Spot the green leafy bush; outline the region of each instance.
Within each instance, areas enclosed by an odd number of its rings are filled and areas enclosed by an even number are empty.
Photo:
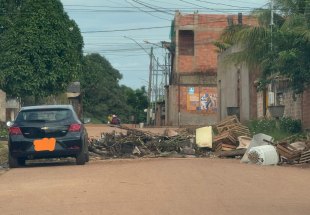
[[[284,117],[280,119],[280,129],[284,131],[286,131],[290,133],[300,133],[302,131],[302,127],[301,120],[295,120],[291,118],[287,117]]]
[[[249,128],[252,133],[264,133],[272,131],[276,129],[276,121],[273,119],[254,119],[256,120],[251,120],[249,124]]]
[[[5,139],[8,137],[8,129],[4,123],[0,123],[0,138]]]

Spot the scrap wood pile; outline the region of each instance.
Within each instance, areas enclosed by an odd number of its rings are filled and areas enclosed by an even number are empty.
[[[308,140],[301,142],[302,141],[297,142],[289,143],[289,141],[282,141],[276,144],[276,148],[278,153],[280,157],[281,162],[284,163],[295,164],[310,163],[310,141]]]
[[[90,139],[89,143],[89,147],[90,155],[104,157],[123,157],[140,156],[138,157],[147,156],[169,156],[169,153],[176,154],[195,154],[195,150],[193,147],[193,136],[183,129],[177,132],[175,131],[171,132],[174,134],[166,134],[170,132],[166,130],[165,135],[152,134],[153,133],[136,129],[132,129],[127,127],[121,126],[121,129],[127,130],[127,134],[114,132],[110,133],[102,133],[101,138],[99,139]]]
[[[225,151],[229,151],[236,150],[239,145],[239,142],[238,137],[242,136],[249,137],[250,133],[249,128],[241,124],[236,116],[230,116],[225,119],[214,126],[214,130],[218,133],[213,139],[213,143],[212,147],[214,151],[218,152]]]

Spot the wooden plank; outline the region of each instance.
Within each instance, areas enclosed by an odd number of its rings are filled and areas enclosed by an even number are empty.
[[[279,143],[281,144],[277,144],[277,149],[278,149],[289,154],[297,154],[301,152],[299,151],[294,147],[289,144],[285,143]]]
[[[277,149],[282,152],[284,152],[290,154],[295,154],[293,152],[286,148],[282,146],[278,145],[277,144]]]
[[[236,149],[238,150],[227,151],[223,151],[216,154],[217,156],[222,157],[230,157],[243,156],[245,154],[246,150],[247,149]]]
[[[300,158],[299,163],[305,163],[310,162],[310,150],[302,152]]]

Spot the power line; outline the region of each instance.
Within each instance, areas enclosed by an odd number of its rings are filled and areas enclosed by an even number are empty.
[[[163,13],[157,10],[143,10],[139,8],[140,9],[136,8],[140,11],[128,9],[121,9],[123,10],[117,9],[73,9],[69,8],[65,11],[72,13],[102,13],[100,12],[107,13],[139,13],[143,12],[161,19],[167,20],[167,19],[162,17],[156,16],[151,13]],[[215,11],[219,13],[231,12],[236,11],[240,11],[249,12],[255,9],[255,8],[248,9],[244,8],[238,8],[240,9],[232,8],[208,8],[201,6],[196,8],[191,8],[177,9],[184,12],[202,11],[201,12]],[[171,12],[170,13],[174,13],[176,9],[168,9],[166,10]],[[36,14],[34,13],[33,13],[31,14]],[[173,16],[172,14],[170,15]]]
[[[171,28],[170,24],[169,26],[163,26],[147,27],[136,28],[128,29],[122,29],[106,30],[89,31],[85,31],[81,33],[94,33],[111,32],[128,31],[146,30],[153,29],[170,28]],[[228,22],[222,18],[210,18],[204,23],[198,23],[199,25],[204,24],[215,23]],[[179,1],[184,1],[182,0],[181,0]]]
[[[259,5],[258,3],[246,1],[236,0],[233,1],[237,2],[250,4],[254,4]]]
[[[65,6],[78,7],[82,7],[82,9],[67,9],[68,11],[72,10],[76,12],[138,12],[142,12],[150,14],[148,15],[156,16],[155,15],[151,13],[164,13],[172,16],[176,9],[180,10],[189,11],[205,9],[219,12],[230,11],[247,11],[255,9],[254,7],[240,6],[232,5],[230,4],[216,3],[208,1],[196,0],[197,1],[203,2],[215,5],[222,5],[230,7],[228,8],[208,8],[186,1],[182,1],[188,4],[199,6],[191,8],[187,7],[182,7],[177,8],[165,7],[161,7],[157,6],[137,0],[132,0],[138,4],[145,6],[143,7],[139,7],[135,5],[134,5],[127,0],[126,1],[127,3],[131,5],[131,7],[129,6],[125,6],[119,7],[121,6],[99,5],[94,6],[88,5],[67,5]],[[107,8],[112,9],[114,10],[102,10],[96,8]],[[87,9],[83,9],[83,7],[86,8],[95,8],[97,9],[91,10]],[[144,8],[152,9],[150,10],[141,10]],[[161,17],[155,16],[159,18],[166,19]],[[129,10],[132,9],[138,9],[138,11],[137,10]]]
[[[127,0],[125,0],[126,2],[139,10],[148,14],[154,17],[165,20],[169,20],[168,19],[160,17],[149,12],[143,10],[138,7],[135,6]]]
[[[206,8],[204,9],[212,10],[216,12],[222,12],[211,8],[203,7],[199,5],[192,3],[184,0],[180,0],[178,1],[184,2],[191,5],[197,6],[201,8]]]
[[[99,50],[99,52],[116,52],[131,51],[141,51],[141,49],[139,48],[129,48],[125,49],[111,49],[103,50]],[[158,47],[157,49],[159,49]]]
[[[242,8],[251,9],[255,9],[252,7],[246,7],[233,5],[221,3],[216,3],[208,1],[202,0],[195,0],[197,1],[206,3],[216,5],[220,5],[232,7],[240,9]]]
[[[172,26],[158,26],[154,27],[144,27],[138,28],[124,29],[120,29],[108,30],[92,31],[86,31],[80,33],[94,33],[109,32],[114,32],[129,31],[145,30],[154,29],[169,28]]]
[[[164,11],[166,9],[161,7],[160,7],[145,3],[142,2],[138,0],[132,0],[135,2],[148,8],[153,9],[156,11],[164,13],[170,15],[175,15],[171,13],[170,13],[166,11]],[[157,8],[160,8],[165,9],[163,10],[159,9]]]
[[[83,9],[87,10],[89,8],[96,8],[94,9],[102,8],[113,9],[117,9],[121,11],[123,10],[134,9],[140,9],[147,8],[152,9],[150,10],[154,12],[156,11],[170,15],[174,15],[166,11],[167,10],[172,11],[178,9],[182,9],[193,10],[197,9],[202,8],[202,6],[193,4],[193,5],[198,7],[184,7],[186,6],[178,7],[162,7],[137,0],[131,0],[138,4],[142,5],[145,7],[141,7],[130,4],[130,3],[131,2],[125,1],[131,5],[132,6],[120,6],[100,5],[80,5],[82,4],[76,5],[64,5],[64,7],[75,7],[75,9]],[[231,8],[238,9],[253,9],[257,7],[242,6],[232,5],[231,4],[217,3],[212,2],[203,0],[196,0],[196,1],[217,5],[228,6],[225,8],[216,8],[219,9],[233,9]],[[187,5],[190,2],[186,2]],[[69,9],[73,9],[71,8],[66,8]]]

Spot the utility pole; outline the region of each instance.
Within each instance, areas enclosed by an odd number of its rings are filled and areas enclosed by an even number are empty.
[[[271,20],[270,24],[271,32],[271,43],[270,48],[271,46],[271,52],[273,49],[273,33],[274,19],[274,0],[271,0]]]
[[[147,125],[151,124],[150,123],[150,117],[152,108],[151,104],[152,100],[151,98],[152,94],[151,96],[152,90],[152,83],[153,67],[153,47],[151,47],[151,51],[149,55],[150,57],[149,74],[148,92],[148,101],[147,118]]]
[[[154,103],[155,101],[154,108],[155,118],[154,125],[156,125],[157,111],[158,94],[158,83],[159,67],[159,62],[157,57],[157,61],[155,58],[156,62],[156,65],[155,70],[157,71],[154,71],[155,86],[154,89],[155,99]]]
[[[147,125],[151,124],[150,123],[150,116],[152,108],[151,104],[152,102],[152,97],[151,99],[152,93],[152,84],[153,66],[153,47],[151,47],[151,49],[150,53],[140,44],[134,39],[130,37],[126,36],[124,36],[124,37],[133,41],[134,42],[149,55],[150,59],[149,71],[149,75],[148,92],[148,100],[147,117]]]
[[[166,53],[165,60],[165,70],[164,74],[165,72],[164,76],[165,82],[164,80],[165,85],[163,86],[167,86],[167,80],[168,72],[168,68],[167,61],[168,53]]]
[[[271,0],[271,19],[270,23],[271,37],[271,42],[270,47],[272,53],[273,50],[273,34],[274,18],[274,0]],[[277,93],[276,94],[277,89],[274,83],[274,80],[271,84],[271,88],[273,88],[273,105],[276,105],[276,101]],[[276,124],[278,124],[278,121],[276,121]]]

